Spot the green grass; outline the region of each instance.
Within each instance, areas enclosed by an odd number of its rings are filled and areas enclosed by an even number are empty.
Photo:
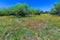
[[[52,16],[48,14],[41,14],[43,15],[38,15],[40,16],[36,15],[31,17],[19,17],[21,18],[17,17],[13,17],[5,16],[0,17],[0,40],[60,40],[60,16]]]

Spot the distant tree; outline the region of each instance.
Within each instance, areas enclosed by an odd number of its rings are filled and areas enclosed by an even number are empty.
[[[35,15],[40,15],[41,14],[41,10],[37,10],[37,9],[30,8],[29,10],[30,14]]]
[[[8,15],[7,10],[8,9],[2,8],[1,8],[0,12],[0,16],[5,16],[3,15],[7,16]]]
[[[51,14],[54,15],[60,15],[60,0],[57,1],[59,2],[55,3],[54,8],[51,9]]]
[[[18,11],[18,15],[24,16],[28,15],[28,5],[24,3],[24,5],[23,3],[21,7]],[[19,5],[18,4],[18,6],[19,6]]]
[[[9,8],[8,9],[8,16],[10,16],[13,15],[11,16],[15,15],[16,15],[16,14],[12,8],[13,7]]]
[[[45,11],[44,14],[49,14],[49,11]]]
[[[21,4],[19,3],[15,5],[10,7],[9,7],[8,11],[9,10],[8,12],[10,16],[11,15],[22,16],[22,15],[25,16],[25,14],[28,14],[24,12],[27,11],[28,6],[26,5],[28,4],[23,3],[25,4]]]
[[[36,11],[35,15],[39,15],[43,12],[40,10],[36,10]]]
[[[40,14],[44,14],[44,11],[40,11]]]

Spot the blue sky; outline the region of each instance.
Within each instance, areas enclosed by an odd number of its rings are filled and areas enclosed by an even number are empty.
[[[53,7],[55,2],[57,2],[57,0],[0,0],[0,8],[4,7],[8,8],[9,6],[14,5],[17,3],[27,3],[30,8],[40,9],[44,11],[48,11],[49,10]]]

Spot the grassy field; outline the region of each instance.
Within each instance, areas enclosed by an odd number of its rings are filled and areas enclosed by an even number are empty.
[[[39,15],[35,16],[29,17],[20,17],[22,18],[14,17],[10,17],[6,16],[0,17],[0,40],[60,40],[60,16],[54,16],[47,14],[43,14],[41,15],[37,16]]]

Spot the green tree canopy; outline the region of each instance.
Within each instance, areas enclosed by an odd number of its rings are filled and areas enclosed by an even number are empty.
[[[51,14],[58,15],[60,15],[60,0],[59,0],[54,4],[54,8],[51,9]]]

